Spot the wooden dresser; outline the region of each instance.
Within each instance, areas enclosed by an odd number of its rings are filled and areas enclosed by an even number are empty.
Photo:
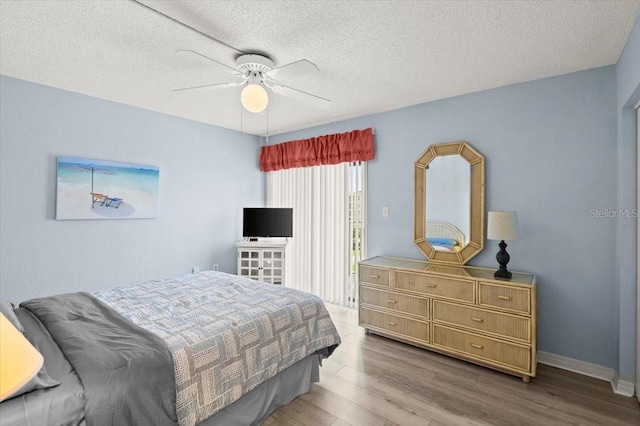
[[[401,341],[456,357],[522,377],[526,383],[536,374],[536,275],[514,272],[511,281],[494,279],[492,269],[467,266],[450,266],[423,261],[386,257],[376,257],[359,263],[359,323],[365,330]]]

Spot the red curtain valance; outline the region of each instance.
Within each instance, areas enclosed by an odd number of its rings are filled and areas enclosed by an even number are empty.
[[[374,159],[373,136],[372,128],[362,130],[355,130],[347,133],[328,135],[307,139],[291,141],[273,145],[261,147],[259,161],[261,171],[266,172],[292,168],[337,164],[344,162],[365,161]]]

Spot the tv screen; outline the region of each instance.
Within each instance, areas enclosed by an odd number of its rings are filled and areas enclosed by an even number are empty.
[[[293,208],[243,208],[243,237],[292,237],[292,222]]]

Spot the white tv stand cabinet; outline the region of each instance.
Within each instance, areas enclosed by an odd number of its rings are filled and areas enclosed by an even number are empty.
[[[236,243],[237,251],[237,275],[277,285],[285,285],[285,274],[286,248],[288,241],[285,239],[250,241],[244,240]]]

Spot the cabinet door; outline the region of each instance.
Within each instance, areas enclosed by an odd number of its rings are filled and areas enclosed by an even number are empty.
[[[250,278],[256,280],[260,279],[261,266],[260,251],[247,249],[240,252],[239,263],[239,275]]]
[[[283,284],[283,263],[284,259],[282,250],[278,249],[270,250],[266,249],[262,251],[261,267],[262,269],[262,281],[278,285]]]

